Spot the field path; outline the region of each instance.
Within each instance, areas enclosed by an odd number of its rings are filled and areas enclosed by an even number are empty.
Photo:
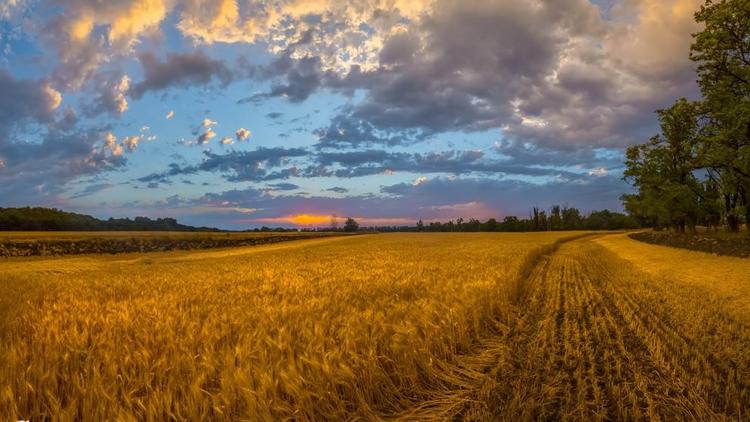
[[[749,369],[744,351],[738,349],[729,360],[720,343],[746,341],[750,336],[747,321],[734,321],[718,307],[697,300],[693,293],[680,292],[678,287],[662,286],[664,280],[654,280],[596,241],[600,236],[572,240],[541,259],[524,285],[517,300],[518,319],[504,338],[509,348],[497,361],[488,378],[474,393],[474,400],[456,418],[471,420],[746,420],[750,415],[750,387],[747,376],[737,376]],[[675,326],[677,320],[691,317],[674,312],[691,312],[697,315],[707,307],[712,317],[726,320],[725,328],[734,332],[718,334],[724,337],[714,339],[719,345],[713,350],[702,342],[716,332],[704,332],[698,327]]]

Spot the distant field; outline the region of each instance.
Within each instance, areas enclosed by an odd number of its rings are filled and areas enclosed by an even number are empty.
[[[190,232],[168,231],[42,231],[26,232],[0,231],[0,241],[58,240],[104,239],[158,238],[179,239],[191,239],[196,238],[200,239],[247,238],[269,237],[278,235],[308,237],[323,234],[335,234],[324,232]]]
[[[257,245],[284,241],[340,235],[347,233],[321,232],[207,232],[141,231],[136,232],[120,231],[63,232],[45,232],[0,232],[0,257],[50,255],[143,252],[201,249]]]
[[[326,238],[244,248],[114,256],[35,257],[0,260],[0,419],[70,419],[285,420],[398,419],[427,420],[629,420],[649,418],[665,420],[738,420],[750,415],[750,260],[716,256],[636,242],[623,234],[549,233],[408,233]]]

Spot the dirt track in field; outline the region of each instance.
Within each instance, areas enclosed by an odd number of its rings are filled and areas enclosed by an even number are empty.
[[[456,418],[471,420],[750,420],[750,388],[747,359],[738,355],[743,362],[719,356],[720,347],[710,351],[700,340],[717,333],[701,333],[701,327],[686,332],[683,312],[693,309],[698,313],[702,303],[678,292],[658,291],[659,281],[651,280],[615,254],[596,242],[596,236],[569,241],[552,253],[543,257],[525,282],[517,299],[518,318],[503,340],[509,347],[497,361],[497,366],[488,371],[488,378],[473,394],[473,401]],[[729,321],[724,326],[734,328],[717,336],[716,341],[747,341],[749,335],[747,321]],[[732,319],[727,315],[715,315],[721,319]]]

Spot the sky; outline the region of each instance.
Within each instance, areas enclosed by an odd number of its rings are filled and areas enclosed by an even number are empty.
[[[0,0],[0,206],[47,206],[103,217],[174,217],[186,224],[238,229],[266,226],[327,226],[332,216],[357,218],[361,225],[398,225],[426,221],[528,215],[532,206],[571,205],[585,211],[600,209],[622,210],[619,197],[630,188],[622,179],[624,149],[629,145],[644,142],[659,131],[654,111],[668,106],[679,97],[698,98],[693,62],[688,59],[692,33],[699,30],[692,17],[701,0],[270,0]]]

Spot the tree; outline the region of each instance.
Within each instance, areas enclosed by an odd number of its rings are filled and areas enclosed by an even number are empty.
[[[739,229],[739,217],[743,215],[750,226],[750,0],[708,0],[695,15],[697,22],[703,25],[704,29],[695,35],[695,40],[691,48],[690,58],[697,63],[698,79],[706,111],[707,125],[703,135],[701,148],[702,164],[715,173],[715,182],[720,185],[724,217],[729,229],[735,231]]]
[[[623,199],[626,209],[633,215],[638,215],[649,221],[658,228],[662,226],[674,227],[682,233],[687,228],[693,231],[700,215],[700,199],[703,189],[694,172],[698,167],[698,160],[696,156],[698,133],[698,120],[700,104],[683,99],[679,100],[670,108],[657,111],[660,122],[661,134],[652,137],[648,143],[629,147],[626,153],[626,169],[623,176],[638,189],[638,195],[625,195]]]
[[[330,225],[331,231],[337,231],[339,228],[339,223],[338,218],[336,214],[332,214],[330,220]]]
[[[422,220],[421,219],[417,222],[416,229],[417,227],[417,231],[421,232],[424,231],[424,224]]]
[[[558,205],[553,205],[551,209],[549,221],[549,229],[554,231],[562,229],[562,224],[561,207]]]
[[[571,230],[578,229],[582,227],[582,218],[581,214],[579,210],[575,208],[564,207],[561,212],[563,230]]]
[[[344,225],[344,231],[349,232],[356,232],[359,228],[359,224],[352,218],[347,218]]]

